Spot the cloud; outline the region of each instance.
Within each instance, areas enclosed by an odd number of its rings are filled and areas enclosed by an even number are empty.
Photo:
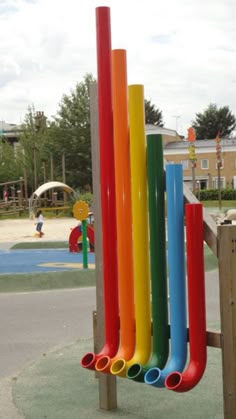
[[[172,34],[159,34],[157,35],[153,35],[149,37],[149,41],[152,43],[168,44],[168,43],[172,42]]]
[[[204,109],[211,102],[228,106],[236,115],[235,83],[236,5],[233,0],[209,0],[203,3],[196,0],[170,0],[166,2],[125,0],[106,0],[105,5],[111,7],[112,41],[113,48],[127,48],[128,72],[129,83],[144,83],[146,97],[162,110],[166,126],[174,129],[176,125],[176,115],[180,115],[178,125],[184,134],[196,113]],[[66,4],[61,0],[1,0],[0,8],[0,118],[10,122],[19,122],[23,118],[29,104],[34,103],[36,110],[44,110],[49,117],[56,113],[61,96],[68,93],[82,78],[86,72],[92,72],[96,77],[96,54],[95,9],[101,2],[94,0],[82,2],[75,0],[67,0]]]
[[[12,13],[15,13],[18,9],[17,4],[15,0],[2,0],[0,4],[0,15],[8,15]]]

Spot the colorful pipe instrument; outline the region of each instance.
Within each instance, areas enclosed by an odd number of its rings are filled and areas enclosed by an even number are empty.
[[[117,267],[117,259],[116,244],[117,240],[116,221],[115,179],[114,160],[113,133],[112,100],[111,73],[111,45],[110,22],[110,9],[107,7],[99,7],[96,9],[97,49],[98,87],[98,109],[100,153],[100,175],[103,242],[104,298],[105,330],[105,341],[104,346],[99,354],[89,353],[84,356],[81,361],[82,367],[87,368],[94,369],[97,359],[102,356],[114,357],[117,352],[119,344],[119,317],[118,294]],[[113,246],[109,245],[113,242]]]
[[[187,247],[187,262],[188,284],[188,302],[189,324],[189,334],[190,360],[187,368],[182,374],[176,371],[171,373],[166,379],[165,386],[169,389],[178,392],[183,392],[188,391],[195,387],[202,377],[205,370],[207,357],[206,342],[206,319],[205,296],[204,258],[203,243],[203,215],[202,204],[186,204],[186,225]]]
[[[98,359],[95,366],[97,371],[104,372],[110,372],[111,367],[111,373],[125,376],[126,372],[125,364],[133,355],[135,348],[135,328],[134,305],[133,274],[132,233],[131,194],[130,171],[129,144],[128,110],[127,91],[127,77],[126,54],[126,50],[114,50],[112,53],[112,82],[113,104],[113,120],[114,140],[115,162],[116,197],[117,237],[117,251],[120,317],[120,347],[115,357],[111,358],[104,356]]]
[[[168,362],[164,369],[156,368],[152,368],[147,371],[144,378],[146,383],[156,387],[164,387],[165,379],[172,371],[183,371],[187,357],[187,330],[186,307],[185,267],[184,230],[184,212],[183,191],[182,164],[167,164],[166,169],[167,212],[168,238],[168,258],[169,280],[170,308],[170,326],[171,354]]]
[[[150,259],[151,281],[152,303],[152,326],[153,342],[152,353],[148,363],[143,366],[140,364],[135,364],[130,367],[127,373],[128,378],[140,381],[144,381],[145,372],[152,367],[164,368],[168,358],[169,350],[168,304],[167,297],[166,257],[165,217],[164,201],[165,181],[165,177],[163,165],[163,154],[162,135],[151,134],[147,136],[147,163],[148,185],[149,218],[150,234]]]
[[[145,135],[144,89],[142,85],[132,85],[127,88],[126,52],[122,50],[111,51],[110,20],[110,12],[108,7],[100,7],[96,9],[97,33],[98,92],[101,202],[103,241],[105,340],[102,350],[97,354],[90,352],[83,357],[81,363],[82,367],[125,377],[157,387],[163,387],[178,392],[188,391],[198,383],[204,372],[206,364],[206,329],[203,242],[203,227],[202,206],[198,204],[186,204],[186,239],[188,295],[186,291],[183,181],[182,164],[166,164],[166,178],[163,165],[162,135]],[[187,321],[186,304],[188,300],[190,358],[188,365],[184,371],[187,358]],[[167,203],[167,227],[168,249],[166,258],[165,207],[164,202],[165,190]],[[169,305],[168,307],[167,289],[169,289]]]

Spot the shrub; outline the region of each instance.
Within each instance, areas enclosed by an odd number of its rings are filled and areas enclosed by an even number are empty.
[[[200,200],[203,201],[211,201],[218,200],[219,196],[219,194],[218,189],[206,189],[200,191]],[[236,198],[236,190],[227,188],[221,190],[221,199],[224,200],[235,200]],[[198,193],[195,194],[198,196]]]

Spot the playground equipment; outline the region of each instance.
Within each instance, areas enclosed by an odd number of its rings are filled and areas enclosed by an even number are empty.
[[[236,273],[236,227],[229,225],[219,226],[217,230],[214,222],[205,212],[199,202],[183,184],[180,165],[166,165],[166,182],[168,237],[168,259],[170,302],[170,336],[167,318],[166,277],[164,268],[163,276],[160,281],[160,273],[154,273],[153,260],[157,255],[152,244],[160,240],[162,262],[165,266],[165,250],[164,211],[161,205],[157,208],[156,195],[159,203],[164,201],[164,169],[157,167],[163,156],[159,148],[155,153],[153,147],[162,141],[161,136],[148,136],[146,149],[143,116],[143,86],[129,86],[129,95],[131,194],[131,200],[133,231],[133,261],[134,267],[133,278],[134,290],[129,286],[130,301],[134,301],[135,324],[130,310],[130,323],[136,331],[134,348],[132,335],[129,359],[120,358],[119,341],[123,346],[123,298],[121,294],[122,280],[120,279],[122,262],[115,264],[121,253],[117,255],[115,247],[109,249],[108,222],[112,222],[113,239],[116,240],[116,208],[118,196],[114,196],[117,174],[113,169],[117,156],[113,154],[113,132],[111,128],[111,80],[110,21],[109,8],[101,7],[96,10],[97,22],[99,142],[100,150],[96,149],[97,137],[96,128],[92,128],[92,146],[100,156],[99,163],[93,169],[93,180],[95,185],[95,200],[101,200],[101,211],[102,229],[96,237],[96,247],[102,260],[97,264],[97,315],[100,344],[102,340],[102,305],[105,313],[103,348],[84,355],[80,363],[85,368],[108,372],[100,377],[99,387],[100,395],[100,407],[108,410],[116,407],[116,391],[114,374],[128,377],[159,387],[165,386],[168,390],[180,392],[191,390],[199,381],[204,373],[206,362],[206,345],[222,348],[224,401],[224,414],[227,419],[235,418],[236,404],[236,315],[235,311],[236,291],[234,280]],[[221,333],[206,332],[204,277],[203,248],[203,239],[219,258],[221,320]],[[184,209],[183,204],[184,197],[189,203],[185,207],[187,250],[187,266],[188,288],[186,300],[183,246]],[[150,300],[149,285],[149,277],[148,242],[146,238],[148,225],[147,220],[148,208],[150,231],[150,256],[152,295]],[[155,310],[164,295],[163,324],[158,324]],[[141,240],[137,228],[145,233],[141,255],[137,239]],[[185,371],[187,339],[190,349],[189,363]],[[151,165],[159,172],[156,179],[151,180]],[[188,337],[186,323],[186,301],[188,301],[189,327]],[[95,209],[95,217],[99,225],[99,209]],[[124,162],[128,165],[127,156],[130,152],[127,146]],[[135,150],[132,150],[134,131],[136,136]],[[146,182],[146,153],[147,157],[148,186]],[[138,277],[137,266],[141,266],[142,275]],[[95,94],[92,100],[93,112],[95,108]],[[120,331],[119,326],[118,307],[120,307]],[[99,174],[100,172],[101,196],[99,190]],[[116,138],[116,124],[114,124],[114,138]],[[168,355],[168,341],[172,349]],[[152,305],[152,311],[152,331],[150,309]],[[117,234],[117,249],[119,249],[119,239]],[[104,298],[102,294],[102,280],[104,287]],[[151,343],[152,332],[154,337],[152,348]],[[149,200],[147,209],[147,186]],[[96,120],[92,118],[92,122],[96,127]],[[158,330],[161,334],[156,342]],[[137,116],[134,126],[133,115]],[[158,224],[161,219],[163,230]],[[162,341],[164,348],[158,347]],[[100,268],[103,261],[103,272]]]
[[[69,250],[70,252],[74,252],[76,253],[80,251],[79,246],[80,240],[82,243],[82,227],[83,226],[79,225],[72,229],[69,238]],[[94,252],[95,247],[94,240],[94,229],[93,225],[87,224],[86,227],[87,237],[89,241],[90,251]]]
[[[100,9],[96,9],[97,23],[98,79],[98,113],[100,141],[99,140],[100,161],[101,205],[103,241],[102,240],[103,254],[104,296],[105,324],[105,338],[103,347],[98,354],[89,353],[84,356],[82,363],[86,368],[95,369],[95,364],[99,357],[104,356],[111,358],[115,356],[117,352],[119,343],[119,316],[118,295],[117,272],[117,254],[114,246],[109,245],[117,242],[116,217],[115,183],[114,162],[113,133],[112,106],[111,75],[111,48],[110,19],[105,8]]]
[[[112,364],[113,373],[117,373],[120,375],[125,375],[125,369],[121,360],[126,360],[130,359],[134,351],[135,346],[134,319],[133,286],[132,244],[131,217],[130,173],[130,165],[129,158],[126,151],[129,147],[128,124],[127,115],[127,82],[126,55],[125,51],[116,50],[112,52],[113,60],[114,64],[112,74],[113,100],[114,145],[115,153],[116,196],[117,218],[117,223],[119,227],[117,230],[117,253],[120,313],[120,347],[115,357],[111,358],[104,356],[99,359],[96,364],[97,371],[108,372]]]
[[[164,387],[166,378],[171,371],[183,371],[187,357],[187,331],[186,308],[185,270],[184,243],[184,212],[183,197],[183,192],[182,165],[166,165],[166,172],[167,209],[168,235],[168,258],[169,280],[170,308],[170,323],[171,351],[169,359],[165,366],[162,370],[157,363],[154,368],[148,369],[144,378],[146,383],[158,387]],[[158,141],[158,138],[154,138],[154,140]],[[201,309],[204,309],[204,305]]]
[[[74,190],[70,187],[62,182],[52,181],[53,182],[48,182],[42,185],[35,190],[31,196],[29,200],[29,217],[32,219],[34,216],[35,209],[38,203],[38,201],[43,194],[49,190],[60,189],[69,194],[74,194]],[[62,210],[70,208],[68,207],[54,207],[56,206],[48,208],[43,208],[43,211],[58,210]]]
[[[78,201],[74,204],[73,209],[73,214],[76,219],[80,221],[81,221],[81,225],[79,225],[72,230],[69,239],[69,248],[70,252],[78,252],[78,241],[80,236],[82,235],[82,240],[83,262],[83,267],[84,269],[88,268],[88,258],[87,251],[88,253],[87,244],[87,220],[89,213],[89,209],[87,203],[83,201]]]
[[[16,214],[21,215],[27,205],[27,200],[25,195],[25,191],[24,178],[19,178],[21,179],[9,182],[0,183],[0,187],[1,191],[2,199],[0,199],[0,216],[5,215]]]

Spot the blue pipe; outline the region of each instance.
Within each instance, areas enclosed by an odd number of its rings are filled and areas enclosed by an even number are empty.
[[[171,350],[170,358],[164,369],[156,368],[152,368],[147,371],[144,377],[145,383],[157,387],[165,387],[165,379],[171,372],[176,371],[182,372],[185,366],[187,357],[187,326],[186,303],[185,266],[184,233],[184,204],[183,189],[182,164],[167,164],[166,169],[167,216],[168,236],[168,259],[169,281],[170,311],[170,328]]]

